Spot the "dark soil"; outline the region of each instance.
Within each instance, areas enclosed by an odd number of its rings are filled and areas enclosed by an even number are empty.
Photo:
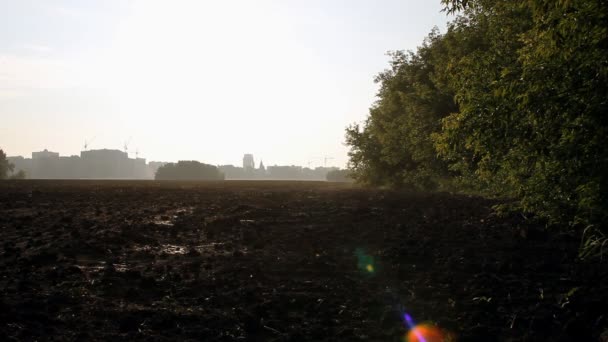
[[[85,340],[308,341],[401,341],[408,330],[402,316],[407,312],[418,322],[431,322],[457,341],[597,341],[608,335],[608,264],[576,261],[579,238],[572,234],[545,231],[517,215],[503,219],[494,215],[490,207],[498,202],[480,198],[445,194],[420,194],[358,189],[324,183],[262,182],[178,183],[166,182],[18,181],[0,183],[0,340]]]

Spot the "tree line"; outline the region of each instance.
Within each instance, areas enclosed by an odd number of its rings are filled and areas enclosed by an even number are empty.
[[[581,250],[581,257],[593,257],[608,249],[608,138],[608,18],[608,2],[604,0],[442,0],[447,12],[456,15],[443,35],[435,28],[416,51],[390,51],[390,66],[374,79],[379,85],[377,99],[364,123],[349,126],[346,130],[346,141],[350,148],[349,168],[356,181],[367,185],[426,190],[458,190],[516,199],[513,208],[536,215],[551,224],[567,224],[585,231],[585,246]]]
[[[176,163],[168,163],[158,168],[155,174],[155,180],[224,180],[224,175],[216,166],[202,163],[195,161],[179,161]]]
[[[7,179],[25,179],[26,175],[25,171],[19,170],[14,173],[15,165],[9,162],[5,153],[1,148],[0,150],[0,180]]]

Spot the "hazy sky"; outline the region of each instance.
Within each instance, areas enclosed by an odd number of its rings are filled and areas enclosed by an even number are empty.
[[[257,164],[261,157],[266,164],[322,165],[324,156],[334,157],[327,165],[346,165],[348,148],[344,144],[344,128],[350,123],[363,121],[375,96],[374,75],[388,66],[387,50],[415,49],[435,25],[443,31],[447,20],[438,0],[215,0],[170,1],[138,0],[58,1],[0,0],[0,147],[10,155],[25,155],[47,148],[65,155],[79,154],[86,140],[95,138],[90,148],[121,148],[131,136],[129,151],[151,160],[170,161],[193,159],[215,164],[241,164],[242,153],[253,153]]]

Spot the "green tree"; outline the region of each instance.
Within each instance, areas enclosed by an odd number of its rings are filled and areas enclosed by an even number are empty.
[[[376,80],[380,85],[378,99],[364,124],[347,127],[346,141],[350,148],[350,168],[355,179],[364,184],[398,187],[407,186],[422,189],[433,189],[444,179],[462,189],[473,189],[489,194],[515,198],[519,209],[536,214],[551,223],[565,224],[585,230],[586,245],[582,257],[597,255],[607,245],[608,199],[608,110],[608,2],[595,0],[568,1],[564,0],[442,0],[447,11],[456,15],[443,36],[434,30],[416,52],[392,52],[391,68],[379,74]]]
[[[14,167],[14,165],[9,162],[5,153],[1,148],[0,150],[0,179],[6,179],[9,173],[13,171]]]
[[[162,166],[158,169],[155,175],[155,180],[223,180],[224,176],[218,169],[216,166],[206,164],[195,161],[180,161],[177,163],[169,163]]]
[[[474,32],[486,42],[489,48],[468,51],[465,56],[451,60],[456,70],[453,80],[460,111],[444,119],[442,131],[434,136],[439,153],[455,168],[491,191],[516,197],[522,209],[539,215],[554,223],[569,223],[574,226],[585,227],[595,241],[605,239],[608,219],[608,120],[606,116],[608,92],[608,39],[607,2],[591,0],[569,1],[530,0],[526,1],[444,1],[449,11],[461,13],[452,26],[453,31],[469,35]],[[582,256],[598,253],[598,248],[589,248]]]
[[[517,78],[518,63],[517,52],[523,45],[517,38],[530,26],[529,14],[517,6],[511,6],[506,2],[500,2],[490,11],[486,6],[487,1],[471,2],[458,2],[469,4],[465,12],[451,23],[444,38],[448,47],[449,55],[445,70],[460,109],[443,119],[442,129],[432,136],[439,155],[450,164],[450,169],[457,173],[461,185],[493,193],[512,194],[514,187],[512,175],[502,171],[519,163],[521,157],[514,148],[520,139],[522,134],[520,122],[522,113],[518,109],[513,99],[508,99],[508,87],[504,85]],[[505,156],[512,154],[514,159]]]
[[[349,153],[350,159],[349,167],[354,178],[361,183],[379,186],[404,187],[423,189],[435,189],[440,180],[447,175],[447,164],[438,158],[430,135],[441,128],[441,119],[457,109],[452,93],[444,77],[442,61],[445,57],[445,46],[439,33],[435,28],[415,53],[399,51],[388,53],[391,58],[390,68],[380,73],[375,80],[380,86],[377,101],[370,110],[370,115],[362,126],[355,124],[346,129],[346,142],[351,148]]]

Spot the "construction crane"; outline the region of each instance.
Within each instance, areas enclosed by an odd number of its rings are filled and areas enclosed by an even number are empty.
[[[84,149],[86,151],[90,144],[94,141],[96,137],[94,136],[93,138],[86,140],[85,138]]]
[[[128,156],[128,146],[131,141],[132,137],[128,137],[130,138],[126,141],[125,140],[124,147],[124,152],[127,153]]]
[[[310,157],[308,162],[307,162],[309,169],[310,167],[310,166],[313,162],[312,163],[311,159],[313,160],[318,159],[322,159],[323,161],[323,167],[326,167],[327,165],[327,161],[330,160],[334,159],[333,157],[329,156],[326,156],[322,157]]]

